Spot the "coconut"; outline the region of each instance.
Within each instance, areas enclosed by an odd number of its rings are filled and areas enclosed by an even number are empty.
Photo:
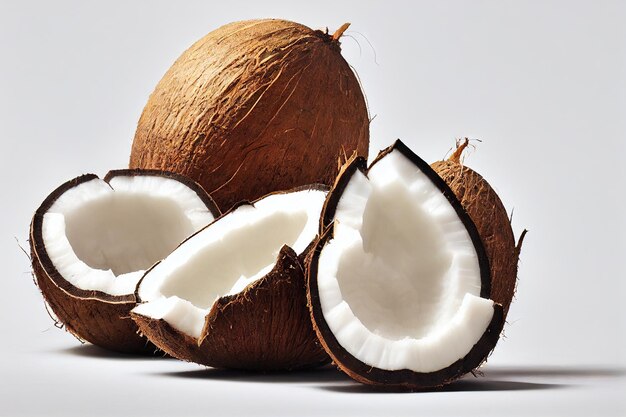
[[[155,352],[155,347],[137,334],[137,327],[129,317],[129,312],[135,305],[134,291],[137,283],[147,269],[174,249],[180,241],[209,223],[220,213],[210,197],[198,184],[177,174],[146,170],[118,170],[109,172],[103,180],[92,174],[83,175],[65,183],[52,192],[35,212],[30,228],[30,245],[34,276],[47,304],[65,329],[80,339],[108,349],[124,352]]]
[[[450,188],[428,165],[398,140],[394,145],[381,152],[368,169],[363,158],[353,158],[344,166],[326,200],[321,218],[321,234],[308,261],[308,301],[314,328],[324,348],[341,370],[359,382],[385,388],[419,390],[445,385],[476,369],[487,357],[497,343],[503,324],[502,306],[491,298],[489,261],[475,225]]]
[[[166,73],[150,97],[139,120],[132,147],[130,168],[149,168],[170,170],[193,178],[209,192],[223,211],[242,200],[253,201],[271,192],[316,183],[331,185],[338,171],[336,163],[339,156],[356,154],[367,157],[369,138],[369,119],[365,100],[356,76],[341,55],[339,39],[349,24],[344,25],[333,35],[289,21],[268,19],[231,23],[211,32],[184,52]]]
[[[168,256],[148,271],[139,283],[136,293],[139,305],[130,312],[141,332],[161,350],[179,359],[214,367],[266,371],[302,369],[328,363],[328,357],[317,341],[309,316],[306,301],[305,277],[302,262],[317,234],[320,213],[327,192],[324,186],[311,186],[290,191],[271,194],[252,203],[243,202],[185,241]]]
[[[511,220],[501,200],[495,191],[481,175],[461,163],[461,155],[470,142],[467,138],[463,141],[457,143],[457,148],[447,160],[434,162],[431,166],[448,185],[455,195],[476,226],[485,247],[491,270],[491,299],[502,305],[506,316],[515,293],[519,256],[526,230],[522,232],[516,245],[511,225]]]

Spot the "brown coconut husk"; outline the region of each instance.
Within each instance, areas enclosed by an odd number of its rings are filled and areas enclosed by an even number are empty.
[[[462,163],[462,155],[470,143],[466,137],[463,141],[458,141],[456,149],[447,160],[434,162],[431,167],[448,185],[476,225],[487,253],[491,270],[491,299],[502,305],[506,316],[515,293],[519,256],[527,230],[523,231],[516,244],[513,231],[511,227],[511,220],[500,198],[488,182],[479,174]]]
[[[201,184],[212,196],[223,211],[242,200],[252,201],[271,192],[314,183],[331,185],[338,171],[335,162],[340,154],[356,153],[367,158],[369,139],[369,121],[366,103],[357,78],[341,55],[339,39],[349,24],[344,25],[333,35],[285,20],[266,19],[231,23],[211,32],[184,52],[166,73],[150,97],[139,120],[131,152],[130,167],[165,169],[189,176]]]

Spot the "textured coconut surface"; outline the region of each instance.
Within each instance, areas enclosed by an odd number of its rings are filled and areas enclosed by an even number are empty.
[[[201,184],[213,197],[223,212],[241,200],[254,200],[270,192],[313,183],[331,184],[337,172],[337,158],[354,153],[367,157],[369,142],[369,120],[365,99],[356,76],[341,54],[339,38],[342,31],[336,32],[336,36],[289,21],[273,19],[263,19],[237,22],[222,26],[196,42],[180,56],[159,82],[145,107],[137,126],[130,159],[130,167],[167,169],[189,176]]]
[[[491,298],[503,306],[505,318],[514,296],[517,278],[518,260],[521,254],[522,246],[526,231],[524,230],[516,244],[511,224],[512,216],[508,214],[506,208],[493,188],[482,176],[470,168],[464,165],[461,159],[463,152],[469,144],[469,140],[465,139],[447,160],[434,162],[431,166],[434,170],[447,184],[453,192],[476,226],[488,256],[491,273]]]

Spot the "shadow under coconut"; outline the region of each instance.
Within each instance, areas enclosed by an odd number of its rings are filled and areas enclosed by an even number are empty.
[[[559,378],[575,378],[579,379],[598,378],[612,378],[626,376],[626,369],[597,368],[587,367],[495,367],[493,368],[487,367],[482,371],[486,377],[501,377],[505,378],[528,377]]]
[[[87,343],[57,350],[56,352],[67,355],[91,358],[119,360],[146,360],[165,359],[169,359],[170,357],[160,352],[153,354],[155,355],[145,354],[139,354],[125,353],[108,350],[92,344]]]
[[[183,371],[165,372],[152,374],[167,377],[229,381],[259,383],[301,383],[306,384],[311,383],[316,384],[344,382],[349,383],[351,382],[348,377],[334,368],[329,366],[302,371],[282,372],[254,372],[226,369],[208,368],[189,371]]]
[[[511,391],[534,390],[555,389],[567,386],[562,384],[539,383],[512,381],[504,380],[500,381],[472,379],[474,380],[462,380],[454,382],[441,388],[419,391],[388,390],[357,383],[349,384],[323,386],[317,387],[322,390],[343,393],[394,394],[409,394],[450,392],[495,391]]]
[[[626,376],[626,369],[579,367],[486,367],[481,370],[484,376],[474,378],[470,376],[438,389],[428,390],[423,392],[460,392],[483,391],[510,391],[533,390],[556,389],[578,384],[584,383],[586,379],[605,378],[617,378]],[[391,393],[395,392],[402,393],[402,391],[378,390],[363,384],[352,384],[348,385],[338,385],[322,386],[318,389],[330,391],[348,393]],[[516,381],[513,379],[525,379],[527,378],[541,378],[542,382]],[[545,382],[556,378],[560,379],[559,383]],[[563,383],[563,379],[572,379],[572,383]]]
[[[329,391],[347,393],[406,393],[398,390],[382,390],[352,381],[347,375],[330,366],[303,371],[262,373],[223,369],[208,368],[189,371],[180,371],[157,373],[156,375],[168,377],[242,382],[271,383],[290,383],[319,384],[318,389]],[[523,382],[505,380],[501,381],[476,378],[471,378],[458,381],[442,388],[424,392],[498,391],[533,390],[562,388],[562,384]]]

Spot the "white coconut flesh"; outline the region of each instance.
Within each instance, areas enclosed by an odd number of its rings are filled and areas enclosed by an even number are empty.
[[[385,370],[409,369],[416,372],[433,372],[444,368],[467,355],[486,330],[493,316],[493,301],[480,297],[481,279],[478,256],[467,229],[448,200],[429,178],[398,150],[393,150],[370,168],[367,177],[359,170],[353,174],[337,205],[333,238],[323,248],[319,256],[317,283],[323,316],[338,343],[350,354],[367,365]]]
[[[200,339],[206,316],[217,299],[223,296],[237,294],[272,270],[280,250],[284,245],[288,245],[298,254],[302,253],[317,235],[320,213],[327,193],[319,190],[303,190],[287,193],[269,195],[252,205],[242,205],[190,238],[146,274],[139,286],[138,295],[143,304],[138,305],[132,312],[152,319],[162,319],[178,330],[192,337]]]
[[[62,193],[43,216],[42,235],[45,249],[55,268],[63,278],[79,289],[100,291],[113,296],[132,294],[145,270],[167,255],[184,239],[212,221],[214,216],[196,192],[177,180],[157,175],[122,176],[113,176],[109,183],[97,178],[79,184]]]

